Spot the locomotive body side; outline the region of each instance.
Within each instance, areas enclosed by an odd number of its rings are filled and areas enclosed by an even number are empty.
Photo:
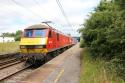
[[[62,48],[68,46],[72,45],[71,41],[71,37],[70,37],[58,32],[57,31],[52,29],[52,31],[50,28],[48,36],[47,48],[49,52]]]

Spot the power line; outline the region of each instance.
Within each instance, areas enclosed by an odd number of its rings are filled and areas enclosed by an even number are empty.
[[[34,4],[37,4],[37,6],[40,10],[41,9],[41,5],[40,4],[37,0],[32,0],[36,3]],[[43,10],[41,10],[45,12],[47,11]],[[46,16],[45,15],[45,17],[46,17]]]
[[[37,6],[41,8],[41,7],[38,1],[37,0],[33,0],[37,5]]]
[[[59,0],[56,0],[57,3],[62,13],[65,18],[65,20],[66,20],[68,25],[72,27],[72,26],[69,21],[67,15],[66,15],[64,10]]]
[[[29,9],[25,7],[21,4],[14,0],[11,0],[12,2],[21,7],[30,12],[39,18],[41,18],[41,16]]]

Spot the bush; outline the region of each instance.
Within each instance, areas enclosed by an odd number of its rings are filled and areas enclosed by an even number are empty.
[[[15,35],[15,41],[20,41],[21,37],[22,36],[17,35],[16,37]]]
[[[81,48],[85,47],[85,44],[83,39],[81,37],[80,40],[80,46]]]
[[[81,46],[83,47],[87,47],[90,53],[91,57],[95,58],[102,58],[109,62],[108,63],[107,65],[110,66],[106,68],[113,69],[114,73],[115,72],[120,76],[123,78],[125,78],[125,34],[124,36],[125,30],[125,10],[120,3],[125,2],[122,0],[119,1],[115,0],[111,1],[111,2],[103,0],[95,10],[95,12],[93,13],[91,13],[91,15],[89,19],[87,19],[84,25],[85,28],[81,29],[82,35],[82,37],[84,41],[81,41]]]

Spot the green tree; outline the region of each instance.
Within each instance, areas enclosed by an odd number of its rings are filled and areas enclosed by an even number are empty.
[[[15,41],[19,41],[21,37],[22,31],[21,30],[17,30],[15,33],[11,33],[7,32],[1,34],[2,37],[14,37],[15,39]]]
[[[20,30],[16,31],[15,36],[15,41],[19,41],[21,37],[22,32],[23,31]]]
[[[91,13],[91,15],[89,19],[88,18],[84,24],[84,28],[81,29],[82,37],[84,41],[84,46],[88,47],[89,51],[90,51],[90,55],[94,58],[96,58],[100,57],[105,59],[108,60],[108,61],[110,65],[109,67],[117,72],[118,75],[124,78],[125,78],[125,34],[124,36],[125,30],[125,4],[125,0],[114,0],[110,1],[110,2],[106,0],[102,0],[95,10],[95,12]]]

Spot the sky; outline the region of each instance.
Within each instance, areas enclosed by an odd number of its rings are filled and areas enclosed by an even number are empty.
[[[79,25],[83,24],[88,17],[89,13],[93,11],[95,7],[99,4],[100,0],[59,0],[62,6],[69,21],[72,26],[69,26],[58,5],[57,4],[56,0],[0,0],[0,34],[1,34],[5,32],[14,32],[18,30],[22,30],[27,27],[34,24],[38,24],[44,21],[50,21],[53,23],[50,23],[51,26],[60,31],[67,34],[71,34],[71,36],[77,36],[81,35],[77,32],[77,30],[82,27]]]

